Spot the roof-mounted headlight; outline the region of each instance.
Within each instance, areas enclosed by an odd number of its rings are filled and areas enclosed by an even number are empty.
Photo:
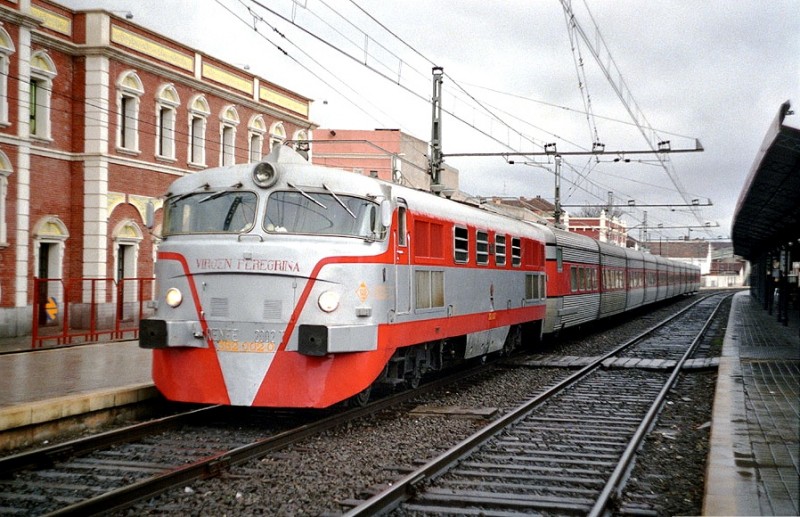
[[[276,183],[278,179],[278,175],[277,171],[273,165],[267,162],[258,163],[253,170],[253,178],[255,183],[262,188],[266,188],[270,187]]]

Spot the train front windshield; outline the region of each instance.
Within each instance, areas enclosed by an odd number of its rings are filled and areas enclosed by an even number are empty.
[[[386,232],[380,222],[379,205],[369,199],[341,194],[313,192],[289,191],[272,192],[268,200],[265,221],[265,229],[269,232],[317,235],[330,235],[358,237],[368,239],[382,239]]]
[[[256,193],[243,191],[219,191],[217,192],[205,192],[176,196],[167,200],[165,206],[164,235],[192,234],[203,233],[238,233],[249,231],[254,226],[257,201]]]

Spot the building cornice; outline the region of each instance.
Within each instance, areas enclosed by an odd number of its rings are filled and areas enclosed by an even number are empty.
[[[133,54],[111,46],[92,46],[72,43],[47,33],[36,31],[32,33],[32,42],[37,44],[55,49],[73,57],[86,56],[101,56],[122,63],[128,64],[132,67],[149,72],[168,81],[179,83],[190,87],[206,94],[216,96],[239,106],[243,106],[263,114],[308,130],[315,130],[318,125],[290,111],[282,109],[273,105],[267,105],[253,100],[252,96],[241,94],[213,85],[206,81],[199,80],[192,74],[184,74],[167,67]]]

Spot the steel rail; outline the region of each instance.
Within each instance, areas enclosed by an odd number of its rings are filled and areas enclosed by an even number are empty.
[[[481,446],[503,429],[514,424],[555,395],[563,391],[602,366],[603,361],[634,345],[693,308],[713,295],[713,293],[703,297],[676,313],[656,324],[577,371],[549,389],[525,402],[520,406],[481,429],[455,446],[394,483],[389,488],[377,494],[343,514],[346,517],[384,514],[392,510],[404,501],[411,498],[423,482],[435,479],[447,471],[454,464],[469,453]]]
[[[165,430],[172,429],[197,419],[207,417],[209,413],[219,410],[220,406],[208,406],[177,414],[171,415],[81,438],[50,446],[23,452],[6,457],[0,459],[0,477],[7,477],[18,470],[47,467],[70,458],[82,456],[98,450],[122,443],[130,442],[156,433]]]
[[[624,486],[623,479],[634,458],[639,447],[646,436],[663,406],[668,393],[673,387],[676,382],[684,364],[695,350],[716,316],[723,302],[733,295],[728,295],[721,299],[703,326],[681,358],[676,364],[670,376],[663,386],[647,413],[629,442],[618,463],[605,485],[588,516],[597,517],[603,513],[611,500],[619,497]]]
[[[314,435],[405,402],[426,393],[465,379],[486,371],[494,365],[482,364],[424,384],[417,389],[406,391],[379,399],[365,406],[353,408],[292,429],[281,432],[268,438],[213,455],[196,462],[79,502],[47,514],[51,516],[82,516],[100,514],[126,507],[140,500],[152,497],[172,488],[178,487],[188,482],[213,477],[234,466],[286,447]]]

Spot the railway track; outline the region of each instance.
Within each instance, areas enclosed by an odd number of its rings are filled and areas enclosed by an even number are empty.
[[[186,483],[219,475],[233,466],[286,447],[314,435],[405,402],[421,394],[479,374],[489,367],[481,365],[424,384],[417,389],[387,396],[365,406],[341,411],[296,411],[288,412],[247,409],[247,424],[235,425],[229,414],[238,410],[219,406],[207,407],[52,446],[26,452],[0,459],[0,515],[92,515],[120,509]]]
[[[724,295],[712,295],[701,300],[591,363],[544,393],[530,400],[349,511],[345,515],[412,514],[506,515],[532,513],[601,515],[616,505],[637,451],[655,420],[668,392],[716,314]],[[620,367],[633,360],[675,361],[665,370]]]

